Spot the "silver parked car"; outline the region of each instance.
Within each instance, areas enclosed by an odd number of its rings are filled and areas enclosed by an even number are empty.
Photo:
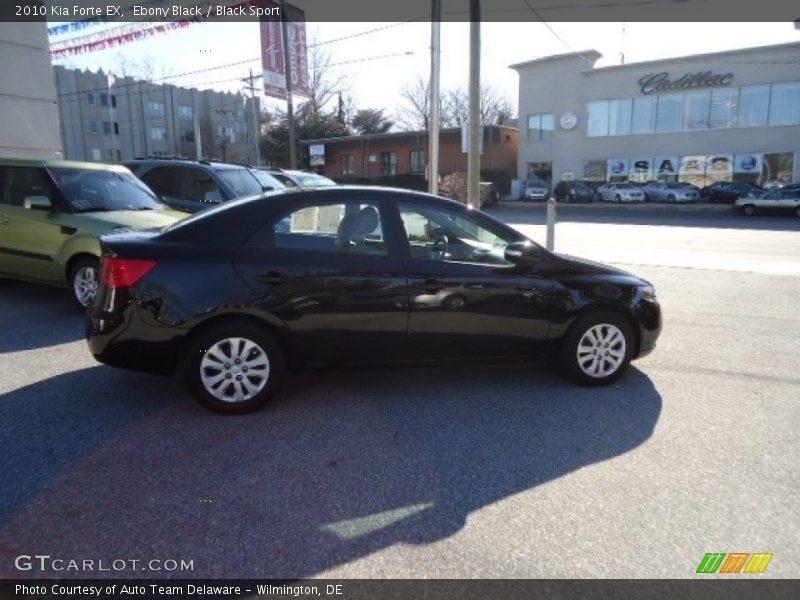
[[[533,200],[546,200],[550,191],[549,184],[536,179],[529,179],[522,183],[520,191],[520,200],[524,201]]]
[[[645,190],[649,201],[654,202],[679,203],[687,203],[696,202],[699,198],[699,193],[691,188],[679,183],[673,183],[655,182],[646,186]]]
[[[640,188],[629,183],[607,183],[597,188],[597,193],[600,200],[605,201],[624,203],[637,202],[642,202],[646,199],[644,193]]]

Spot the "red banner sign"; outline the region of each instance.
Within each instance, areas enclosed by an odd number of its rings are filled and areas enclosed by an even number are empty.
[[[307,44],[304,12],[296,7],[285,3],[287,34],[286,44],[283,39],[281,16],[263,16],[260,24],[261,34],[263,81],[265,95],[286,99],[285,52],[288,52],[290,77],[290,87],[293,95],[309,96],[307,61]],[[279,5],[269,0],[265,0],[262,4],[266,7]]]

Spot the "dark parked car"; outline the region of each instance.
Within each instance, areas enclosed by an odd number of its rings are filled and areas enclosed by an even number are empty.
[[[178,210],[193,213],[217,204],[237,198],[261,194],[269,189],[284,187],[276,180],[274,185],[266,185],[254,176],[250,169],[245,166],[204,160],[199,161],[176,159],[136,159],[125,164],[130,170],[160,196],[167,205]]]
[[[764,190],[755,184],[736,182],[716,182],[701,189],[701,200],[708,202],[716,202],[733,204],[738,198],[751,196],[755,197],[761,194]]]
[[[124,368],[166,373],[179,369],[192,393],[205,407],[222,412],[246,412],[260,407],[275,394],[287,366],[443,359],[557,356],[565,374],[585,385],[607,384],[622,376],[630,361],[653,350],[661,328],[661,316],[653,286],[632,274],[594,262],[553,254],[506,225],[454,201],[401,190],[343,186],[309,190],[287,190],[216,206],[160,231],[118,233],[102,236],[103,254],[99,295],[88,323],[88,344],[97,361]]]
[[[575,202],[593,202],[595,198],[595,193],[587,184],[582,181],[561,181],[554,187],[554,196],[558,202],[572,203]]]

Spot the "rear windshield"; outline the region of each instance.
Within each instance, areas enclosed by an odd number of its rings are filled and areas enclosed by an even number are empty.
[[[323,186],[328,186],[337,185],[334,181],[326,177],[312,173],[294,173],[292,174],[299,183],[299,185],[304,187]]]
[[[238,169],[231,168],[227,169],[222,168],[216,170],[217,175],[232,189],[236,197],[241,197],[260,194],[263,190],[261,184],[249,170],[244,168]]]
[[[284,184],[275,177],[265,171],[257,169],[253,169],[251,172],[258,181],[262,187],[267,187],[273,189],[281,189],[285,188]]]
[[[94,212],[124,210],[151,210],[165,207],[145,184],[128,171],[51,167],[49,170],[62,193],[72,209],[77,212]]]

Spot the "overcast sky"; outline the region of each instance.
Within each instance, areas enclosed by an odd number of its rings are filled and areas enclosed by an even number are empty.
[[[622,51],[627,63],[721,50],[800,41],[800,32],[789,23],[550,23],[560,40],[541,23],[483,23],[482,28],[482,81],[504,91],[517,105],[518,81],[516,73],[508,65],[553,54],[594,49],[603,55],[597,66],[619,64]],[[388,27],[386,23],[307,23],[307,31],[311,42],[322,42],[335,63],[362,61],[334,67],[347,79],[350,91],[360,107],[383,108],[391,115],[399,103],[398,93],[402,86],[420,75],[427,76],[430,69],[430,23],[406,23]],[[235,79],[247,76],[249,68],[260,71],[259,27],[257,23],[202,23],[122,46],[54,61],[66,66],[114,71],[121,53],[137,61],[151,60],[157,72],[172,75],[253,59],[249,63],[166,80],[177,85],[238,92],[242,84]],[[442,87],[466,86],[468,70],[469,23],[443,23],[442,28]],[[382,30],[340,41],[326,42],[377,28]],[[405,52],[413,54],[387,58],[366,59]]]

